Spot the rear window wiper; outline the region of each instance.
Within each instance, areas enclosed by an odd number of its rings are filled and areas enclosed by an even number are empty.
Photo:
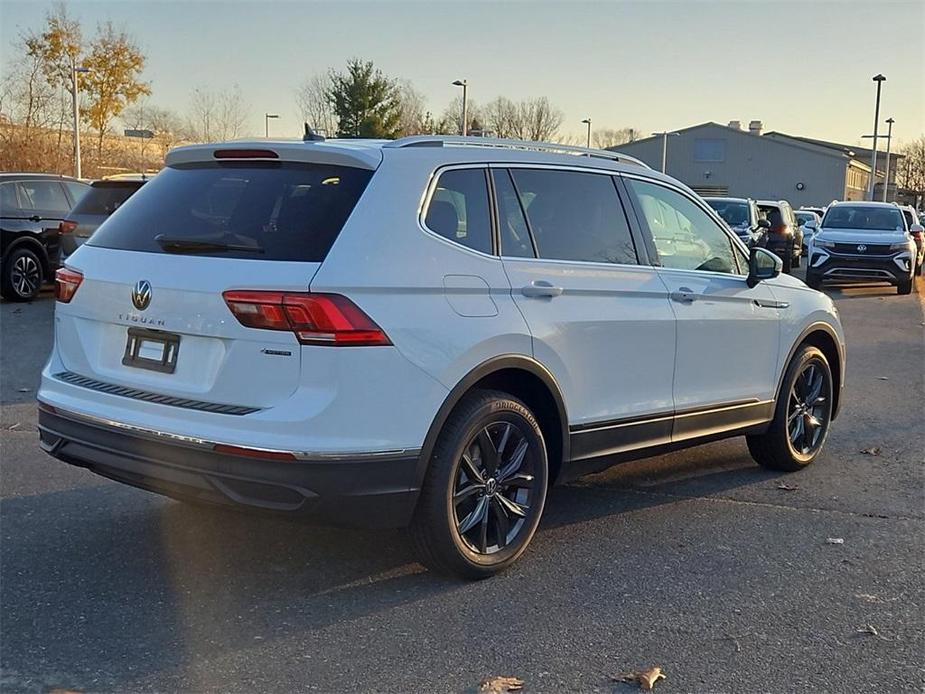
[[[260,253],[264,253],[264,249],[256,243],[252,244],[244,244],[228,243],[223,241],[192,237],[188,238],[172,238],[162,234],[153,238],[166,252],[183,253],[237,251]]]

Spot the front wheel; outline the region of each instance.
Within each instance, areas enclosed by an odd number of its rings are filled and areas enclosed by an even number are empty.
[[[897,286],[897,293],[900,295],[906,295],[911,294],[913,286],[914,279],[915,278],[911,277],[908,279],[900,282]]]
[[[811,288],[817,290],[821,290],[822,286],[822,282],[821,278],[817,274],[807,270],[806,277],[806,284]]]
[[[759,465],[771,469],[785,471],[797,471],[812,463],[820,453],[827,435],[831,419],[834,391],[831,370],[825,355],[817,348],[810,345],[803,345],[793,358],[786,371],[776,405],[774,418],[768,430],[763,434],[746,436],[749,453]]]
[[[437,440],[410,529],[411,538],[421,562],[431,570],[470,579],[486,578],[507,568],[523,553],[534,535],[542,514],[548,485],[548,464],[543,434],[532,412],[518,399],[499,391],[475,391],[463,399],[448,419]]]

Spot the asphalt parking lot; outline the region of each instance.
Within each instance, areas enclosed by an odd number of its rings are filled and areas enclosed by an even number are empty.
[[[903,297],[887,286],[833,290],[848,337],[848,367],[844,406],[821,459],[802,473],[787,475],[759,470],[739,439],[634,463],[554,489],[540,531],[526,556],[508,573],[477,584],[438,579],[415,563],[403,534],[310,527],[288,521],[194,508],[104,480],[51,459],[38,449],[34,399],[37,377],[51,341],[53,300],[47,293],[33,304],[0,304],[0,490],[0,654],[3,691],[46,692],[57,687],[81,691],[464,691],[490,675],[516,675],[526,681],[526,691],[634,691],[636,686],[611,683],[610,674],[657,665],[668,675],[656,692],[872,692],[921,691],[925,685],[925,375],[925,286],[919,277],[917,293]]]

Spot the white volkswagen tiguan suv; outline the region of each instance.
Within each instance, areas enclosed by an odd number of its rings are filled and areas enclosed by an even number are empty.
[[[41,445],[52,456],[121,482],[184,500],[310,515],[342,524],[409,527],[423,562],[433,569],[468,577],[486,577],[508,566],[524,551],[538,527],[549,485],[617,462],[742,434],[758,464],[780,470],[798,470],[818,457],[838,407],[844,372],[844,337],[832,300],[781,272],[781,260],[762,248],[749,252],[708,205],[686,187],[621,154],[551,145],[461,138],[413,137],[394,141],[266,141],[183,147],[169,152],[165,168],[104,223],[57,275],[56,341],[38,392]]]

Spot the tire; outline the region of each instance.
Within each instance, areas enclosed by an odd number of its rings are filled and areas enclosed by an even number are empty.
[[[447,420],[437,439],[409,532],[419,560],[428,568],[438,573],[469,579],[487,578],[507,568],[517,560],[529,544],[540,521],[548,487],[548,462],[543,434],[532,412],[518,399],[500,391],[480,390],[469,394],[460,402]],[[492,451],[500,451],[500,462],[494,467]]]
[[[914,277],[911,277],[908,279],[900,282],[897,286],[897,293],[900,295],[908,295],[912,293],[913,286],[914,282]]]
[[[795,268],[799,268],[801,265],[801,256],[798,254],[793,258],[792,267]]]
[[[806,277],[806,284],[811,288],[817,290],[821,290],[823,285],[821,278],[817,274],[807,270]]]
[[[777,400],[774,419],[765,434],[746,436],[749,453],[758,464],[769,469],[791,472],[805,468],[817,458],[823,447],[830,426],[834,389],[830,367],[823,353],[812,345],[803,345],[794,356],[787,368]]]
[[[20,302],[32,300],[37,296],[44,282],[43,264],[41,258],[33,249],[26,247],[20,247],[13,250],[4,261],[0,278],[0,294],[7,300]]]

